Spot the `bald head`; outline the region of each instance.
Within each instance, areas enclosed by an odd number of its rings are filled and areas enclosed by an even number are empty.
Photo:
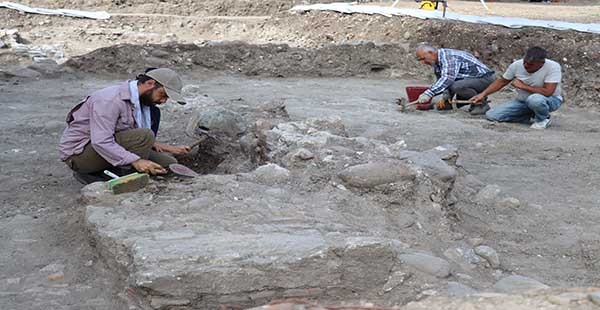
[[[429,44],[425,43],[422,43],[417,46],[416,51],[416,56],[417,60],[424,64],[431,65],[435,65],[438,61],[438,53],[437,48],[434,47]]]

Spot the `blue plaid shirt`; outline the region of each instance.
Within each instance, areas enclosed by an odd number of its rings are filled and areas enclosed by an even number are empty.
[[[435,74],[438,79],[425,93],[430,96],[433,96],[442,92],[450,86],[455,81],[467,78],[477,78],[495,73],[469,53],[462,51],[450,49],[438,49],[438,63],[433,66]]]

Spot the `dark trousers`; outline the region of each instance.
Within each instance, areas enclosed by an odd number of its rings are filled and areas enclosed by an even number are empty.
[[[453,98],[456,94],[456,99],[461,100],[467,100],[480,93],[486,89],[490,85],[496,80],[494,74],[490,74],[483,77],[477,78],[468,78],[460,80],[455,81],[448,89],[450,94],[450,98]]]
[[[155,137],[157,136],[160,123],[161,114],[161,110],[158,107],[154,106],[150,106],[151,125],[151,129],[153,132]]]

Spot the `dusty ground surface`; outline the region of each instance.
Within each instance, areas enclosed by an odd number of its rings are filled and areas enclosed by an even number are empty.
[[[398,113],[391,101],[405,82],[389,80],[353,79],[251,79],[227,76],[204,76],[200,80],[192,74],[185,79],[196,84],[217,102],[227,105],[243,100],[244,104],[255,104],[272,100],[284,101],[292,120],[334,114],[342,117],[350,135],[391,141],[404,140],[408,149],[424,150],[449,142],[459,147],[463,168],[487,184],[498,184],[503,191],[522,202],[517,209],[490,207],[466,208],[460,211],[461,220],[456,223],[456,241],[479,238],[499,252],[502,264],[500,275],[488,270],[489,283],[478,278],[468,282],[479,290],[484,290],[496,276],[515,273],[529,276],[553,287],[589,286],[596,285],[598,245],[594,228],[598,217],[597,165],[591,158],[599,148],[594,142],[598,137],[597,114],[566,108],[556,115],[556,125],[546,132],[532,131],[520,125],[492,125],[485,121],[469,117],[462,113],[444,114],[434,112]],[[117,78],[100,79],[96,76],[83,75],[77,79],[71,78],[4,84],[1,89],[6,95],[2,104],[8,108],[2,122],[13,135],[4,137],[2,157],[5,174],[3,193],[3,247],[11,250],[3,258],[5,288],[2,302],[7,305],[23,305],[35,309],[47,303],[58,303],[66,308],[80,308],[82,296],[95,295],[93,308],[111,308],[117,293],[123,294],[126,285],[115,275],[107,272],[82,230],[82,210],[75,197],[79,187],[56,158],[58,134],[62,128],[61,117],[74,101],[87,91],[109,83]],[[190,138],[181,135],[183,121],[189,118],[189,113],[173,111],[167,116],[162,135],[168,141],[188,143]],[[64,265],[65,280],[59,281],[60,293],[53,292],[55,283],[39,270],[52,263]],[[31,290],[37,290],[39,299],[26,298]],[[442,258],[446,248],[434,249]],[[47,117],[40,121],[39,110]],[[27,89],[43,89],[33,94]],[[431,250],[426,241],[421,247]]]
[[[137,308],[136,292],[126,291],[126,276],[106,266],[86,231],[83,209],[77,197],[80,186],[57,159],[57,144],[66,111],[89,91],[127,77],[150,64],[174,65],[184,71],[186,81],[197,85],[217,103],[239,105],[283,101],[292,120],[335,114],[341,117],[349,135],[392,142],[404,139],[408,149],[427,150],[448,143],[458,146],[463,170],[486,184],[497,184],[505,193],[520,200],[519,208],[469,207],[459,208],[451,239],[455,242],[477,237],[498,252],[502,267],[496,271],[482,267],[483,275],[467,283],[479,291],[490,289],[497,277],[512,274],[526,275],[552,287],[597,286],[599,246],[597,239],[598,205],[600,200],[594,155],[598,152],[598,112],[576,106],[597,107],[599,52],[597,36],[572,32],[516,30],[485,26],[485,31],[468,29],[474,26],[377,17],[345,16],[325,13],[288,16],[285,12],[291,1],[252,2],[246,6],[223,1],[216,6],[194,8],[202,17],[187,17],[189,3],[175,3],[180,9],[163,2],[150,8],[137,6],[134,2],[113,1],[99,6],[112,12],[143,14],[170,14],[175,16],[118,16],[107,22],[24,15],[2,9],[6,28],[16,28],[29,45],[60,44],[51,48],[65,53],[45,55],[62,63],[68,58],[119,43],[143,44],[172,42],[195,43],[184,55],[171,56],[177,45],[144,47],[157,54],[122,65],[135,47],[110,48],[70,61],[71,66],[58,68],[51,63],[35,63],[36,74],[14,69],[32,63],[31,57],[6,49],[0,50],[3,75],[0,101],[5,110],[0,117],[5,134],[0,141],[2,177],[0,220],[0,306],[7,309],[119,309]],[[399,114],[392,103],[407,83],[427,84],[428,70],[418,66],[411,55],[411,45],[423,39],[481,52],[482,57],[499,69],[519,55],[518,50],[541,38],[556,42],[553,52],[565,62],[566,93],[572,98],[555,116],[556,122],[546,132],[534,132],[520,125],[494,125],[462,113],[425,113]],[[170,110],[160,135],[171,142],[192,142],[179,134],[192,112]],[[241,45],[214,47],[204,41],[224,39],[245,41],[252,44],[286,43],[299,50]],[[362,66],[331,66],[340,58],[353,65],[353,52],[370,50]],[[361,41],[392,44],[372,50],[369,45],[340,49],[326,45]],[[430,294],[431,287],[418,282],[411,297]],[[451,261],[443,252],[450,248],[432,249],[432,243],[425,242],[422,248]],[[445,294],[444,285],[457,277],[436,282],[437,293]],[[295,68],[295,62],[308,58],[312,67]],[[447,27],[469,39],[445,36]],[[77,2],[77,8],[97,7],[95,3]],[[291,53],[269,61],[280,49]],[[495,102],[509,97],[510,93],[500,93]],[[33,1],[29,4],[50,6],[50,2]],[[324,47],[322,60],[314,47]],[[68,73],[81,69],[100,73]],[[118,70],[111,70],[108,63],[119,63]],[[121,59],[109,54],[121,51]],[[301,59],[289,60],[293,55],[301,55]],[[107,76],[106,70],[121,73]],[[267,77],[246,77],[238,73]],[[364,78],[343,78],[355,74]],[[210,72],[225,69],[225,74]],[[314,78],[319,75],[339,78]]]

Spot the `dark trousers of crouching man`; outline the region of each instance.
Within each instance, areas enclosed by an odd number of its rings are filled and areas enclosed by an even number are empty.
[[[496,80],[493,73],[489,74],[479,78],[466,78],[461,80],[455,81],[447,88],[447,92],[446,96],[451,100],[455,95],[457,100],[468,100],[474,96],[480,93],[484,90]],[[471,105],[468,111],[471,111],[481,105]],[[488,103],[486,99],[485,106],[485,108],[490,109],[486,105]],[[460,104],[459,107],[463,106],[468,104]]]

